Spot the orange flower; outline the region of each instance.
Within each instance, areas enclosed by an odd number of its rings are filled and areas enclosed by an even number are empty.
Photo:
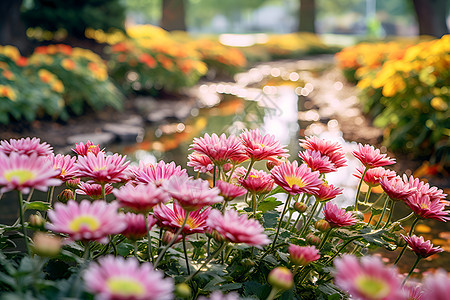
[[[49,83],[54,80],[54,75],[50,72],[44,69],[40,69],[38,72],[38,75],[41,81],[45,83]]]
[[[71,59],[66,59],[68,58],[64,59],[63,59],[61,63],[62,67],[67,70],[73,70],[76,66],[75,62]]]
[[[9,70],[3,70],[2,75],[8,80],[13,80],[15,79],[15,75]]]
[[[155,68],[157,64],[156,60],[150,55],[146,53],[144,53],[139,56],[139,61],[145,64],[150,68]]]
[[[17,96],[15,92],[10,86],[4,85],[0,85],[0,97],[5,97],[11,100],[11,101],[15,101],[17,98]]]

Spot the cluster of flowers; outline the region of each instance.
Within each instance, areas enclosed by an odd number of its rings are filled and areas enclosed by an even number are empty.
[[[265,256],[277,254],[278,248],[289,253],[289,262],[281,263],[268,274],[267,282],[272,285],[271,299],[294,285],[299,290],[317,280],[312,265],[319,263],[325,266],[336,258],[354,240],[361,239],[360,235],[343,242],[336,233],[343,228],[352,228],[361,224],[357,217],[358,205],[374,206],[369,197],[359,202],[360,187],[364,181],[371,187],[381,185],[386,195],[383,212],[374,226],[365,224],[376,232],[390,232],[395,225],[391,220],[394,204],[402,201],[410,207],[415,220],[409,234],[402,237],[418,256],[408,278],[420,259],[442,251],[421,237],[413,235],[414,226],[420,220],[430,218],[445,222],[450,219],[446,209],[445,193],[414,178],[401,177],[382,167],[393,164],[394,160],[369,145],[359,145],[353,154],[364,166],[354,174],[361,179],[353,211],[346,211],[330,201],[342,193],[342,189],[327,183],[324,176],[346,165],[345,154],[341,145],[313,137],[307,137],[299,142],[305,150],[298,153],[303,163],[287,161],[288,151],[273,135],[262,135],[259,130],[244,130],[239,137],[213,134],[194,139],[188,165],[198,172],[212,175],[212,188],[207,180],[190,178],[186,171],[173,163],[164,163],[130,165],[125,156],[117,154],[110,155],[91,142],[77,144],[73,150],[77,156],[54,154],[50,145],[36,138],[5,141],[0,141],[0,192],[19,191],[20,221],[27,249],[28,244],[23,213],[23,194],[29,194],[30,200],[34,188],[46,192],[50,186],[49,204],[54,206],[48,213],[48,221],[40,220],[41,230],[47,230],[65,238],[65,244],[78,243],[84,247],[84,260],[90,260],[93,245],[104,247],[95,256],[99,262],[91,262],[86,270],[82,272],[86,291],[95,295],[99,299],[171,299],[174,288],[173,280],[165,277],[160,269],[168,265],[166,254],[175,243],[182,241],[186,264],[185,283],[191,283],[197,274],[226,249],[233,250],[233,244],[248,244],[247,256],[262,261]],[[374,258],[365,258],[360,262],[353,256],[345,256],[335,261],[335,284],[358,299],[406,299],[409,290],[402,287],[400,275]],[[186,244],[186,237],[204,233],[208,238],[208,248],[213,239],[215,251],[205,258],[201,267],[191,274]],[[263,227],[265,215],[260,213],[260,204],[271,200],[266,196],[277,193],[287,196],[275,230]],[[425,282],[423,289],[416,287],[409,289],[417,295],[416,299],[440,299],[432,295],[448,288],[450,279],[446,275],[436,274],[441,280],[438,284],[431,279]],[[35,236],[31,249],[38,255],[58,255],[59,249],[51,250],[55,236],[47,234]],[[105,256],[111,243],[116,243],[118,235],[125,237],[134,245],[134,250],[122,257]],[[298,221],[283,217],[293,207],[305,220],[299,229]],[[155,255],[152,233],[155,224],[159,228],[160,238],[159,254]],[[64,182],[69,187],[58,196],[58,201],[53,205],[52,190]],[[249,209],[237,210],[233,200],[243,195]],[[257,161],[265,161],[270,173],[252,168]],[[319,205],[323,206],[323,218],[311,225]],[[148,249],[145,255],[138,251],[139,247]],[[238,295],[230,294],[227,299],[237,299]],[[390,216],[382,221],[387,208]],[[248,169],[240,165],[248,160]],[[88,195],[92,199],[75,200]],[[223,264],[229,257],[221,257]],[[213,294],[220,300],[222,294]],[[292,238],[285,235],[288,230]]]

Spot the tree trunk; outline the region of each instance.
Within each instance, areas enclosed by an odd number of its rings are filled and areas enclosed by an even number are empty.
[[[179,30],[183,31],[187,30],[186,26],[185,15],[185,0],[162,0],[162,12],[161,27],[169,31]]]
[[[298,31],[301,32],[310,32],[315,33],[315,23],[316,5],[315,0],[300,0],[299,18],[299,22]]]
[[[20,10],[22,2],[22,0],[0,0],[0,45],[12,45],[16,47],[21,51],[22,55],[30,54],[31,50],[31,42],[27,39],[25,26],[21,18],[21,14]]]
[[[448,11],[448,4],[447,0],[412,0],[417,17],[420,35],[429,35],[437,37],[440,37],[448,33],[449,33],[446,22],[446,15]]]

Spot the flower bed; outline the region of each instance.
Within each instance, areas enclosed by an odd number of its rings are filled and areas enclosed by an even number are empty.
[[[274,299],[279,296],[285,299],[340,299],[349,295],[358,299],[406,299],[418,294],[425,299],[437,299],[448,290],[450,279],[444,270],[426,277],[421,286],[408,279],[420,260],[443,251],[422,238],[414,235],[416,225],[429,219],[445,222],[450,219],[445,193],[411,176],[396,176],[395,172],[383,168],[396,162],[371,146],[360,144],[352,153],[362,164],[355,174],[360,180],[353,206],[344,209],[337,206],[334,198],[343,193],[342,189],[326,182],[327,175],[346,165],[346,156],[341,145],[314,137],[300,139],[300,162],[287,160],[289,153],[274,136],[261,134],[258,130],[244,130],[239,137],[213,134],[193,139],[188,165],[208,179],[193,179],[179,166],[161,161],[154,164],[140,163],[132,167],[121,154],[108,154],[90,142],[74,146],[75,156],[53,155],[51,146],[34,138],[0,142],[0,185],[2,193],[15,192],[18,196],[20,218],[13,226],[3,225],[0,237],[2,286],[6,296],[46,298],[147,299],[197,298],[209,295],[213,299],[224,299],[221,293],[228,293],[227,299],[249,298]],[[418,258],[407,276],[399,275],[395,266],[387,266],[379,258],[368,256],[358,259],[369,248],[385,248],[398,253],[397,263],[407,249],[408,244]],[[393,211],[399,204],[409,208],[411,214],[399,220],[393,219]],[[48,201],[33,200],[34,189],[48,192]],[[54,187],[64,183],[67,188],[54,199]],[[372,190],[379,185],[385,192],[378,197],[371,197]],[[14,245],[17,240],[24,241],[24,250],[18,253]],[[265,161],[269,172],[252,168]],[[23,213],[31,209],[36,210],[27,223]],[[403,226],[413,221],[407,234]],[[35,231],[32,240],[27,236],[30,231]],[[363,198],[361,187],[368,186]],[[23,234],[5,234],[18,231]]]

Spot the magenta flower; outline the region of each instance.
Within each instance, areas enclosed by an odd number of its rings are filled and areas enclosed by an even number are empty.
[[[122,214],[118,215],[118,203],[113,203],[109,204],[103,201],[99,200],[92,203],[86,199],[78,203],[70,199],[66,204],[56,203],[54,210],[48,211],[48,216],[51,222],[50,224],[46,224],[46,228],[55,232],[67,234],[70,240],[77,240],[88,241],[95,240],[103,243],[107,242],[108,235],[121,233],[127,227]]]
[[[208,181],[201,179],[195,179],[188,178],[186,174],[185,176],[174,176],[163,183],[163,187],[169,194],[173,198],[186,210],[192,211],[197,210],[205,206],[215,204],[223,201],[223,197],[219,196],[220,190],[215,187],[210,189]]]
[[[156,187],[152,182],[148,184],[138,184],[140,185],[127,184],[123,186],[119,189],[114,190],[113,193],[116,196],[117,200],[122,207],[126,207],[131,209],[137,213],[148,213],[152,208],[158,204],[167,202],[171,199],[168,194],[161,188]]]
[[[385,178],[389,180],[395,177],[396,176],[396,172],[394,171],[388,170],[381,167],[375,167],[377,168],[372,168],[367,171],[364,177],[364,182],[370,187],[375,187],[379,185],[380,183],[380,179]],[[361,179],[361,177],[364,172],[364,168],[362,167],[356,167],[356,172],[352,175],[359,179]]]
[[[164,205],[159,205],[154,208],[154,214],[157,219],[160,226],[175,232],[181,227],[183,223],[185,218],[186,212],[182,207],[175,203],[171,207]],[[196,233],[204,233],[206,230],[206,221],[210,213],[211,207],[207,207],[205,210],[200,209],[196,211],[190,211],[185,226],[182,231],[183,235],[188,235]]]
[[[359,263],[355,256],[345,255],[341,258],[337,258],[334,263],[336,268],[335,275],[335,284],[342,289],[350,294],[352,298],[363,300],[390,300],[405,299],[402,289],[401,281],[397,269],[393,267],[386,267],[379,258],[371,256],[362,257]]]
[[[260,246],[267,245],[270,241],[264,233],[264,227],[257,221],[253,219],[248,219],[247,214],[240,215],[233,209],[226,211],[223,216],[218,210],[212,210],[210,213],[206,223],[212,231],[213,229],[227,241],[233,243],[244,243],[253,246]]]
[[[147,236],[147,231],[146,226],[145,219],[143,214],[125,213],[124,216],[124,220],[127,226],[121,233],[123,235],[127,238],[131,240],[138,240],[146,236]],[[157,221],[152,215],[148,215],[148,221],[149,231],[155,225]]]
[[[55,178],[59,173],[59,171],[53,169],[52,165],[48,162],[46,158],[37,156],[37,154],[33,154],[30,156],[13,152],[11,152],[9,157],[2,153],[0,153],[0,188],[1,186],[0,193],[4,193],[13,190],[17,190],[23,193],[28,194],[31,188],[43,191],[47,191],[49,186],[58,186],[62,184],[61,180]]]
[[[379,180],[380,184],[384,191],[392,200],[397,201],[406,201],[408,197],[412,195],[416,190],[416,188],[412,187],[407,183],[405,183],[400,177],[396,177],[391,179],[390,180],[386,178],[382,178]]]
[[[279,157],[288,157],[288,150],[283,146],[280,143],[274,136],[269,134],[263,135],[260,133],[259,129],[251,130],[246,129],[241,133],[240,137],[246,153],[251,160],[256,161],[272,158]]]
[[[125,259],[122,257],[115,257],[112,255],[100,258],[98,262],[92,262],[83,274],[86,290],[91,293],[95,294],[97,300],[168,300],[173,299],[174,284],[172,278],[165,278],[163,273],[154,269],[150,263],[146,262],[141,264],[134,258]]]
[[[445,210],[446,203],[437,199],[432,200],[430,196],[416,191],[416,192],[411,195],[405,202],[410,209],[420,218],[425,219],[434,219],[440,221],[446,222],[446,221],[450,220],[449,210]]]
[[[368,168],[380,167],[395,164],[395,159],[388,158],[386,154],[381,154],[379,149],[375,149],[373,146],[367,145],[358,144],[358,150],[355,150],[351,153],[357,158],[358,158],[365,167]]]
[[[297,160],[292,163],[288,162],[282,162],[279,166],[275,166],[270,172],[276,184],[292,195],[303,193],[311,194],[313,191],[318,190],[320,185],[322,185],[323,181],[319,179],[320,173],[316,171],[312,172],[310,168],[305,164],[298,166]]]
[[[82,156],[87,156],[87,153],[92,153],[95,155],[96,155],[101,152],[102,152],[99,147],[98,145],[94,145],[93,142],[89,141],[87,141],[85,145],[83,142],[80,142],[80,144],[76,144],[76,147],[71,151],[74,151],[77,155]]]
[[[229,183],[219,180],[216,183],[216,187],[220,190],[220,194],[224,199],[226,201],[230,201],[237,197],[244,195],[247,191],[246,189],[234,184]]]
[[[324,182],[323,184],[319,186],[319,190],[314,190],[311,194],[315,196],[318,201],[325,202],[330,200],[334,198],[338,195],[342,194],[343,189],[338,187],[334,187],[331,183],[331,186]]]
[[[203,154],[201,154],[197,152],[194,152],[189,155],[188,154],[188,159],[187,166],[192,167],[193,167],[195,172],[207,173],[213,170],[214,166],[214,165],[209,157]]]
[[[132,169],[131,172],[134,173],[137,182],[144,183],[152,183],[159,187],[163,184],[163,182],[172,177],[181,176],[187,175],[187,172],[179,166],[176,166],[174,162],[168,163],[161,161],[156,164],[146,164],[141,161],[137,169]]]
[[[48,156],[47,157],[54,169],[60,171],[60,174],[56,177],[64,182],[77,176],[78,169],[74,166],[75,160],[76,162],[76,157],[72,157],[69,155],[64,156],[64,155],[59,154],[55,156],[56,155],[52,154]]]
[[[110,183],[114,183],[119,182],[126,179],[125,172],[124,172],[130,162],[128,161],[125,162],[126,156],[122,156],[118,154],[104,156],[106,155],[102,152],[100,152],[96,155],[91,152],[87,152],[86,156],[79,156],[77,161],[74,165],[79,168],[78,177],[88,177],[92,179],[97,183],[101,184]]]
[[[423,291],[421,287],[422,286],[418,284],[410,285],[412,284],[407,284],[403,286],[403,290],[407,300],[425,300]]]
[[[263,171],[252,169],[247,178],[241,177],[238,180],[240,184],[252,194],[264,194],[269,192],[272,190],[274,183],[272,176]]]
[[[326,202],[324,207],[323,210],[324,217],[326,221],[330,224],[332,228],[350,226],[356,224],[357,220],[353,215],[352,212],[346,212],[345,209],[340,208],[336,205],[330,202]]]
[[[10,139],[9,142],[5,140],[0,141],[0,153],[5,153],[3,154],[9,155],[14,152],[15,153],[30,156],[34,154],[37,156],[47,156],[53,153],[53,149],[50,145],[45,142],[41,143],[39,138],[33,137],[31,140],[29,136],[26,138],[22,138],[18,140],[14,139]]]
[[[219,138],[215,133],[210,136],[206,133],[203,138],[194,138],[193,143],[189,149],[196,151],[209,157],[214,164],[218,165],[222,165],[226,163],[235,159],[241,160],[244,153],[242,142],[233,135],[227,138],[225,134],[222,134]]]
[[[411,176],[408,178],[404,173],[403,178],[404,182],[409,184],[411,188],[416,188],[417,192],[426,195],[428,195],[432,201],[437,200],[441,201],[442,200],[446,199],[447,195],[443,193],[443,190],[439,189],[436,187],[430,187],[428,183],[424,183],[418,179]]]
[[[303,265],[303,266],[308,264],[319,259],[320,257],[319,250],[314,247],[316,246],[300,246],[292,244],[290,244],[289,247],[290,261],[295,265]]]
[[[450,295],[450,277],[448,273],[442,269],[440,269],[433,274],[425,277],[423,283],[424,300],[448,300],[448,296]]]
[[[322,156],[327,156],[332,163],[333,163],[335,168],[338,168],[346,166],[346,161],[345,154],[342,147],[339,143],[335,143],[321,139],[315,136],[309,136],[304,139],[300,139],[300,146],[305,149],[314,151],[318,151]]]
[[[320,152],[319,151],[307,149],[308,150],[302,151],[304,152],[299,152],[299,157],[309,166],[312,171],[317,171],[320,173],[328,173],[337,171],[337,169],[333,163],[330,160],[328,156],[322,156]]]
[[[80,182],[78,185],[78,189],[75,190],[75,193],[81,195],[86,195],[93,199],[94,200],[100,199],[103,197],[102,192],[102,188],[100,184],[90,183]],[[105,184],[105,196],[112,193],[113,192],[113,188],[111,184]]]
[[[426,242],[422,236],[419,237],[415,235],[410,236],[406,236],[402,234],[401,233],[402,238],[406,241],[411,248],[416,254],[418,256],[425,258],[437,253],[443,252],[444,250],[439,247],[433,247],[433,245],[428,239]]]

